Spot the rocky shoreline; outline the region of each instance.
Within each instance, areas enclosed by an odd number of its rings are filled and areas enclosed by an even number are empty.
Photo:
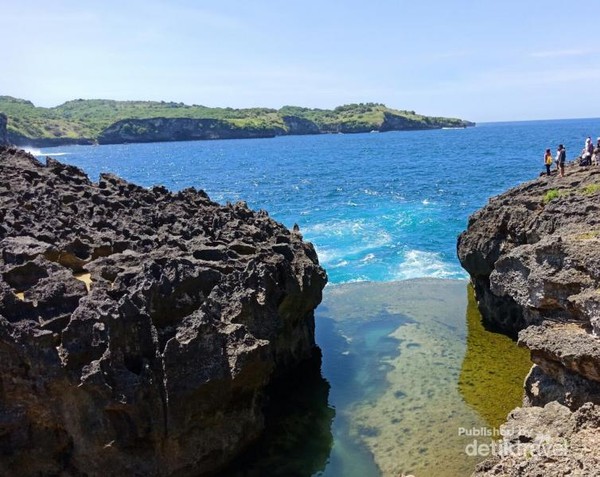
[[[270,407],[277,406],[276,383],[308,369],[319,374],[320,354],[314,339],[314,313],[327,278],[310,243],[267,216],[267,212],[250,210],[245,203],[218,205],[193,187],[174,194],[160,186],[146,189],[105,173],[94,183],[80,170],[48,158],[45,165],[19,149],[0,145],[0,356],[0,475],[125,475],[196,476],[220,470],[261,436]]]
[[[326,109],[285,106],[279,109],[261,108],[236,109],[232,108],[213,108],[197,105],[159,101],[72,100],[52,108],[37,107],[27,100],[0,95],[0,113],[8,116],[8,142],[23,147],[48,147],[65,145],[116,144],[225,139],[273,138],[279,136],[300,135],[337,134],[422,130],[446,128],[463,128],[475,126],[473,122],[456,118],[426,116],[410,111],[393,109],[379,103],[366,103],[343,105],[330,110]]]
[[[518,337],[519,344],[529,349],[534,364],[526,380],[523,406],[512,411],[505,425],[501,449],[480,465],[474,475],[479,477],[496,475],[511,476],[596,476],[600,470],[599,432],[600,428],[600,239],[600,167],[567,166],[566,178],[542,176],[490,200],[485,207],[470,217],[467,230],[459,237],[457,248],[462,266],[469,272],[485,324],[490,328]]]

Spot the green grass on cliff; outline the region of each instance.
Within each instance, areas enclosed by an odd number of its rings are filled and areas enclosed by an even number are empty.
[[[290,106],[285,106],[279,110],[280,114],[300,117],[315,122],[324,132],[347,132],[379,130],[384,121],[386,115],[403,119],[412,124],[412,128],[419,128],[424,129],[438,127],[465,127],[465,121],[455,118],[447,118],[426,116],[417,114],[413,111],[399,110],[393,109],[379,103],[361,103],[339,106],[332,110],[313,109]]]
[[[570,195],[572,191],[570,190],[566,190],[550,189],[544,194],[543,199],[542,198],[544,204],[547,204],[552,201],[556,199]]]
[[[322,132],[362,132],[379,129],[383,123],[386,116],[405,120],[411,126],[406,129],[422,129],[447,126],[461,127],[468,125],[463,120],[452,118],[438,118],[419,115],[412,111],[395,110],[378,103],[367,103],[344,105],[331,110],[285,106],[281,109],[257,108],[236,109],[230,108],[216,108],[172,102],[140,101],[88,100],[76,99],[52,108],[37,107],[29,101],[8,96],[0,96],[0,112],[4,112],[8,117],[8,130],[10,134],[32,139],[61,138],[75,139],[80,138],[96,139],[104,129],[118,121],[128,119],[169,118],[216,119],[229,123],[236,128],[249,128],[260,129],[285,128],[283,116],[295,116],[314,122]]]
[[[591,195],[596,193],[600,191],[600,184],[589,184],[583,188],[582,193],[585,195]]]

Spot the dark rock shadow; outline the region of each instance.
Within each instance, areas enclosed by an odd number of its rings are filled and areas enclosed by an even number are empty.
[[[309,477],[325,468],[333,445],[331,426],[335,413],[334,409],[328,405],[330,385],[321,375],[321,354],[319,349],[315,357],[301,365],[297,371],[290,373],[290,377],[278,380],[268,388],[267,393],[270,397],[270,405],[266,413],[266,428],[263,436],[229,467],[218,472],[214,475],[238,477]]]

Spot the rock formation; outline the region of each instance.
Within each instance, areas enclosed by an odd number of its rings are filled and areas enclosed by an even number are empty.
[[[99,135],[98,140],[99,144],[109,144],[153,142],[219,139],[248,138],[265,138],[285,134],[284,128],[270,127],[263,128],[255,127],[236,127],[230,122],[214,119],[166,118],[149,118],[147,119],[127,119],[116,122],[107,128]]]
[[[556,402],[551,402],[543,407],[518,408],[509,414],[507,423],[502,428],[504,439],[493,444],[496,450],[490,458],[478,465],[473,477],[501,476],[506,477],[541,476],[548,477],[562,477],[569,476],[592,477],[599,475],[600,463],[600,434],[598,430],[600,423],[600,407],[589,403],[582,406],[574,412]]]
[[[48,158],[45,166],[21,150],[0,147],[0,427],[0,475],[95,475],[195,476],[218,470],[262,434],[269,397],[265,389],[319,356],[314,340],[314,308],[319,304],[326,277],[312,246],[261,211],[251,211],[243,202],[222,206],[210,201],[204,192],[191,188],[173,194],[161,186],[145,189],[106,173],[95,184],[80,170]]]
[[[536,420],[562,419],[571,422],[568,433],[562,430],[557,434],[582,446],[589,445],[596,463],[599,457],[597,445],[587,440],[589,435],[600,430],[599,411],[592,404],[600,404],[600,297],[600,168],[569,166],[565,178],[542,176],[490,200],[489,204],[469,218],[469,227],[458,239],[458,254],[463,267],[470,273],[482,314],[488,326],[519,337],[519,344],[528,348],[534,365],[525,382],[524,408],[513,412],[508,426],[535,429]],[[534,464],[523,456],[519,473],[501,475],[539,475],[540,469],[546,468],[544,475],[564,475],[557,470],[563,463],[576,461],[585,469],[587,464],[577,457],[574,448],[552,464],[554,456],[538,454]],[[508,463],[507,456],[482,466],[490,472],[476,475],[495,475]],[[576,475],[598,475],[588,473]]]
[[[317,124],[307,119],[295,116],[285,115],[281,117],[283,121],[287,130],[287,134],[292,135],[301,135],[320,134],[321,130]]]
[[[5,112],[11,116],[8,131],[8,143],[29,147],[45,147],[76,144],[116,144],[138,142],[153,142],[245,138],[271,138],[276,136],[405,130],[474,127],[472,122],[456,118],[424,116],[411,111],[392,109],[380,103],[354,103],[327,109],[287,106],[277,109],[260,107],[250,108],[223,108],[162,101],[119,101],[103,99],[76,99],[51,108],[37,107],[30,101],[0,94],[0,113]]]

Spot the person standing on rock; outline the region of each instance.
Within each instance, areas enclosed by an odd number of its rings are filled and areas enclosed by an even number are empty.
[[[585,145],[582,151],[580,156],[579,165],[583,166],[587,166],[591,165],[593,153],[593,145],[590,137],[588,137],[585,142]]]
[[[550,168],[553,161],[551,150],[548,147],[545,152],[544,158],[544,162],[548,177],[551,173]]]
[[[566,160],[566,150],[563,145],[564,144],[560,144],[558,147],[556,156],[557,168],[559,172],[559,177],[564,177],[564,168]]]

